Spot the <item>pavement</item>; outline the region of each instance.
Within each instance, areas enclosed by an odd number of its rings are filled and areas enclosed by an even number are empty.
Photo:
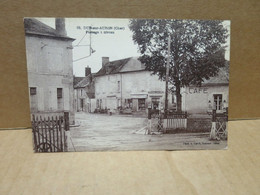
[[[189,133],[167,134],[157,134],[149,135],[145,134],[147,127],[148,118],[142,118],[134,117],[127,115],[114,115],[110,116],[106,114],[75,113],[76,122],[80,126],[70,128],[71,143],[69,143],[69,151],[113,151],[136,150],[171,150],[204,149],[223,149],[227,148],[227,141],[209,141],[209,133]]]

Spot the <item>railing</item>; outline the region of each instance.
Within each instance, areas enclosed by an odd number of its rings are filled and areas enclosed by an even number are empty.
[[[168,113],[166,114],[162,113],[158,110],[156,110],[148,109],[148,120],[151,120],[150,125],[150,131],[154,130],[154,127],[157,128],[157,131],[161,131],[165,133],[170,132],[176,130],[185,130],[187,127],[187,112],[178,112]]]
[[[175,113],[169,113],[164,117],[163,126],[165,130],[165,132],[169,131],[180,130],[185,130],[187,127],[187,112],[177,112]]]

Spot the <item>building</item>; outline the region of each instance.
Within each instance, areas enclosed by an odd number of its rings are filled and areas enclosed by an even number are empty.
[[[225,67],[221,68],[216,76],[212,77],[207,80],[204,80],[204,81],[200,87],[196,86],[191,86],[183,88],[182,89],[182,107],[184,111],[186,111],[191,114],[207,114],[212,112],[212,109],[216,110],[217,113],[221,113],[225,112],[228,107],[229,91],[229,71],[228,73],[229,66],[227,62],[225,66]]]
[[[145,70],[145,66],[136,58],[128,58],[120,60],[113,61],[109,61],[109,57],[102,57],[102,68],[96,73],[95,78],[95,93],[96,105],[97,109],[108,109],[113,112],[115,112],[118,110],[129,110],[134,113],[146,113],[149,106],[154,109],[163,108],[165,100],[165,82],[159,80],[158,75],[151,75],[150,71]],[[172,108],[174,104],[172,101],[171,94],[167,97],[169,97],[169,108]]]
[[[65,19],[56,19],[56,30],[35,19],[29,18],[25,18],[24,21],[25,31],[26,47],[27,63],[29,87],[30,101],[31,113],[52,113],[68,111],[70,114],[70,122],[74,123],[73,91],[73,78],[72,55],[72,43],[74,40],[66,35],[65,24]]]
[[[96,75],[91,73],[91,69],[90,67],[86,67],[85,70],[85,77],[74,77],[74,100],[75,110],[78,112],[93,112],[93,111],[92,107],[96,105],[92,105],[92,101],[95,97],[95,91],[94,76]]]

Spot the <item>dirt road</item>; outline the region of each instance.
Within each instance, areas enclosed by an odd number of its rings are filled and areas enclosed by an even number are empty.
[[[174,134],[146,135],[144,130],[140,130],[147,126],[147,118],[138,118],[130,116],[114,115],[110,116],[102,114],[96,114],[76,113],[76,122],[81,126],[71,128],[70,133],[72,142],[74,146],[69,148],[70,151],[80,151],[102,151],[107,150],[111,151],[120,150],[173,150],[196,149],[222,149],[226,147],[227,141],[209,141],[209,134],[194,133]]]

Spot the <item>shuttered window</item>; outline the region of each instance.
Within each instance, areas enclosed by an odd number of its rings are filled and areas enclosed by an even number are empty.
[[[57,88],[57,98],[62,98],[63,96],[62,92],[62,88]]]
[[[36,87],[30,87],[30,95],[36,95],[37,93]]]

